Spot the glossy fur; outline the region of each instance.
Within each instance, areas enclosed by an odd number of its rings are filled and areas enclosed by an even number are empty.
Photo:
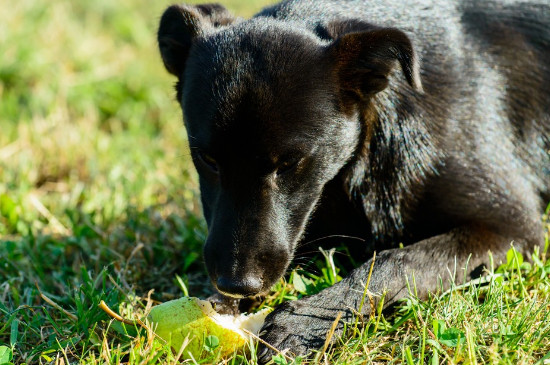
[[[386,290],[385,306],[407,295],[406,278],[414,277],[420,296],[447,286],[450,281],[479,276],[488,262],[489,249],[497,262],[503,259],[511,244],[527,255],[543,243],[540,216],[550,197],[550,5],[515,1],[295,0],[272,6],[248,20],[236,19],[220,5],[171,6],[162,17],[158,35],[160,50],[167,70],[178,78],[177,95],[181,103],[193,158],[200,177],[202,202],[209,232],[203,253],[213,284],[224,294],[241,297],[264,292],[282,276],[301,244],[331,236],[357,237],[366,255],[378,250],[370,291],[378,295]],[[268,317],[261,336],[274,346],[300,355],[319,347],[338,312],[344,313],[342,322],[351,320],[359,302],[371,260],[367,261],[342,282],[316,295],[283,305]],[[271,351],[264,348],[259,356],[264,361],[270,360]]]

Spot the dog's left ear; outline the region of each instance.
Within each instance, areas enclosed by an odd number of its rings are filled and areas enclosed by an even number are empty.
[[[361,99],[367,98],[385,89],[389,83],[388,77],[398,62],[407,81],[414,90],[422,90],[419,72],[419,64],[411,40],[403,31],[392,28],[373,28],[363,31],[344,34],[335,40],[329,49],[329,56],[332,60],[342,91],[354,94]]]
[[[161,55],[166,68],[169,72],[178,77],[181,77],[191,47],[194,39],[211,29],[230,24],[237,19],[231,15],[228,10],[221,5],[217,4],[203,4],[201,5],[172,5],[166,9],[161,18],[157,37]]]

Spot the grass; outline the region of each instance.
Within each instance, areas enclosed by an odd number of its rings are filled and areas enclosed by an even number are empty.
[[[141,364],[176,363],[176,356],[162,343],[143,330],[120,325],[98,307],[101,300],[127,318],[142,318],[149,305],[181,296],[186,292],[203,298],[210,293],[199,252],[206,232],[197,200],[197,180],[190,163],[181,116],[171,88],[174,81],[164,70],[157,52],[154,36],[158,18],[169,2],[86,0],[55,0],[47,3],[30,0],[12,1],[0,0],[5,11],[0,13],[0,247],[0,364],[73,363],[92,364],[115,363]],[[512,257],[504,267],[496,271],[487,284],[466,286],[421,302],[411,299],[390,316],[379,313],[357,327],[352,325],[340,341],[317,355],[317,362],[342,363],[509,363],[542,364],[550,358],[550,263],[538,259],[531,266]],[[273,288],[263,304],[271,306],[312,293],[336,282],[344,273],[322,256],[309,272],[299,268]],[[269,1],[224,1],[238,15],[248,16]],[[255,364],[254,356],[236,355],[225,363]],[[205,362],[219,362],[212,348]],[[290,362],[282,355],[273,359],[278,365]]]

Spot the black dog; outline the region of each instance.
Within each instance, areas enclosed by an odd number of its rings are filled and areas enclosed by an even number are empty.
[[[160,50],[166,69],[178,78],[177,97],[182,106],[193,160],[199,173],[203,207],[210,232],[203,251],[207,269],[216,288],[228,296],[243,297],[265,292],[284,274],[300,242],[330,236],[350,236],[363,238],[366,253],[378,250],[369,291],[379,294],[386,291],[386,307],[408,294],[406,283],[413,275],[420,297],[449,285],[449,270],[458,269],[456,281],[481,275],[490,251],[497,262],[503,259],[512,242],[526,256],[543,243],[540,215],[550,195],[550,6],[513,0],[417,1],[393,0],[290,0],[266,9],[249,20],[235,19],[221,5],[170,6],[162,17],[158,34]],[[349,321],[358,309],[371,261],[367,261],[341,282],[319,294],[281,306],[268,317],[261,336],[274,346],[300,355],[321,346],[338,312],[343,312],[342,321]],[[262,361],[271,358],[266,348],[259,354]]]

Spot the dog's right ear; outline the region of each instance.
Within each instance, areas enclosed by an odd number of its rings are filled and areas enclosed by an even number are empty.
[[[182,74],[193,40],[209,29],[230,24],[234,22],[235,18],[222,6],[218,4],[205,4],[196,6],[186,5],[172,5],[166,9],[161,18],[157,36],[160,52],[165,66],[168,71],[179,78]]]

